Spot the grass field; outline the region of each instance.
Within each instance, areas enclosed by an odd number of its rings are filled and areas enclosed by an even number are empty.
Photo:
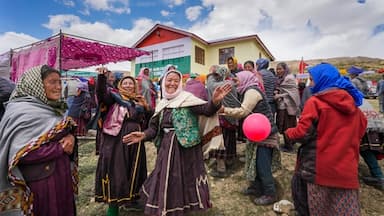
[[[211,199],[214,207],[206,212],[189,215],[208,216],[234,216],[263,215],[272,216],[277,214],[272,211],[272,205],[263,207],[254,205],[250,197],[243,196],[240,191],[247,186],[247,182],[243,176],[243,165],[239,160],[233,168],[229,177],[224,179],[219,179],[209,178]],[[105,215],[107,205],[94,202],[94,182],[97,159],[95,155],[95,145],[94,141],[82,141],[79,149],[80,161],[79,159],[80,181],[79,195],[77,201],[78,215],[94,216],[99,215]],[[366,164],[360,160],[359,168],[360,184],[361,182],[360,193],[362,215],[367,216],[375,216],[384,215],[384,193],[378,190],[363,184],[360,177],[369,174]],[[290,154],[282,153],[282,162],[283,168],[273,174],[277,182],[279,198],[284,199],[291,200],[290,182],[294,167],[296,155]],[[146,143],[148,170],[153,170],[156,154],[155,148],[152,143]],[[130,212],[126,212],[121,210],[119,215],[142,216],[144,213]],[[239,155],[243,154],[245,144],[238,144],[238,151]],[[370,100],[371,104],[378,110],[378,105],[377,100]],[[380,161],[381,168],[384,168],[384,161]]]

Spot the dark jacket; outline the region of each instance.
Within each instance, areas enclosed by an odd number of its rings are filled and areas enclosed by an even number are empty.
[[[305,180],[309,182],[324,186],[340,188],[355,189],[359,188],[358,174],[359,152],[360,141],[365,132],[367,124],[367,119],[358,107],[355,106],[353,98],[346,91],[339,89],[332,89],[314,95],[308,99],[306,103],[298,124],[295,128],[290,128],[285,131],[286,136],[290,139],[300,141],[302,144],[299,149],[297,157],[296,172]]]
[[[0,121],[3,115],[5,110],[4,103],[8,101],[11,94],[14,88],[15,88],[15,84],[13,83],[9,80],[5,78],[1,77],[0,78]]]

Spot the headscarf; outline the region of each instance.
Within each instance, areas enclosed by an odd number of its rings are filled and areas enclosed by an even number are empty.
[[[252,72],[248,71],[241,71],[236,74],[239,81],[240,82],[238,86],[237,87],[238,92],[241,94],[243,94],[248,87],[253,86],[258,86],[258,80],[257,78]]]
[[[149,76],[144,74],[144,72],[147,68],[148,70],[150,69],[146,67],[142,67],[144,68],[141,68],[139,73],[137,77],[137,79],[144,79],[149,80]]]
[[[10,101],[17,98],[31,96],[37,98],[45,104],[52,107],[58,115],[63,115],[67,107],[65,102],[58,100],[56,101],[50,100],[46,97],[46,93],[44,87],[42,77],[42,70],[56,71],[56,70],[46,65],[42,65],[31,68],[24,73],[18,81],[14,90],[10,97]]]
[[[136,96],[138,91],[136,80],[133,77],[129,76],[124,76],[119,82],[117,87],[121,96],[124,100],[131,100],[135,99]],[[133,93],[129,92],[126,90],[122,88],[122,82],[126,79],[131,79],[134,83],[134,91]]]
[[[351,66],[348,70],[348,73],[352,75],[358,75],[364,71],[363,69],[355,66]]]
[[[236,57],[232,56],[230,57],[228,57],[227,62],[230,60],[232,60],[234,65],[235,65],[236,68],[238,65],[238,61]]]
[[[280,66],[284,69],[284,73],[280,76],[281,75],[278,75],[277,80],[277,85],[280,85],[284,80],[287,75],[291,73],[290,72],[288,65],[284,62],[279,62],[281,63],[278,63],[276,67]]]
[[[315,84],[311,89],[312,95],[334,87],[346,90],[353,98],[356,106],[361,106],[363,99],[363,94],[355,87],[353,85],[349,79],[340,75],[336,67],[328,63],[322,63],[310,68],[308,70]]]
[[[269,60],[264,58],[258,58],[260,59],[256,60],[257,71],[259,71],[263,69],[268,69],[269,65]]]
[[[78,89],[84,92],[89,92],[88,84],[84,82],[79,82],[77,85],[77,89]]]
[[[179,71],[175,70],[172,69],[172,70],[166,72],[163,77],[161,84],[161,88],[162,94],[165,99],[170,100],[178,96],[182,90],[183,89],[182,84],[182,75]],[[170,73],[175,73],[179,75],[180,79],[179,85],[177,89],[174,93],[170,93],[166,92],[165,82],[167,77]]]

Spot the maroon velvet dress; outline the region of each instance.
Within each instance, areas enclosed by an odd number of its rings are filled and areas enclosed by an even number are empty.
[[[39,148],[29,153],[20,160],[19,167],[25,178],[27,177],[27,173],[32,174],[30,182],[26,179],[25,180],[33,195],[33,213],[37,216],[71,216],[76,214],[73,185],[71,169],[71,161],[74,155],[69,155],[65,153],[62,147],[57,141],[63,137],[65,133],[57,136],[56,141],[51,142],[43,145]],[[75,148],[73,152],[77,152]]]
[[[189,148],[185,148],[180,145],[173,130],[168,130],[164,128],[173,128],[172,119],[172,109],[164,109],[162,120],[159,124],[159,115],[151,120],[149,127],[145,132],[147,139],[151,139],[155,137],[158,131],[162,137],[154,169],[148,178],[144,183],[141,191],[145,204],[145,214],[150,215],[166,215],[168,216],[183,215],[188,212],[192,211],[208,209],[212,206],[209,195],[208,180],[204,165],[202,149],[202,145],[197,145]],[[213,114],[219,109],[210,102],[206,104],[190,107],[191,111],[195,114],[204,115],[208,116]]]

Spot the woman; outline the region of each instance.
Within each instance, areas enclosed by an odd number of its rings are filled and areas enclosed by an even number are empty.
[[[264,92],[265,92],[265,88],[264,87],[262,75],[256,70],[255,71],[255,66],[253,61],[249,60],[244,63],[244,69],[245,71],[249,71],[253,73],[254,73],[258,80],[258,84],[260,89]]]
[[[358,107],[362,104],[363,96],[346,77],[340,76],[339,71],[332,65],[325,62],[308,69],[312,83],[312,96],[306,102],[297,126],[286,130],[285,134],[288,139],[301,141],[301,145],[298,152],[295,172],[292,181],[292,194],[295,207],[299,215],[360,215],[358,170],[360,141],[364,134],[368,121]]]
[[[39,215],[62,216],[75,215],[75,205],[74,194],[77,190],[77,155],[76,140],[74,135],[75,123],[69,118],[63,118],[66,106],[60,101],[62,88],[59,71],[45,65],[32,68],[25,72],[19,80],[7,106],[3,119],[0,124],[0,170],[1,174],[0,181],[0,197],[4,200],[0,204],[0,214],[21,215]]]
[[[277,84],[275,92],[274,98],[276,102],[277,111],[276,118],[276,123],[279,130],[280,134],[284,134],[284,131],[289,128],[295,127],[297,124],[297,117],[300,111],[300,97],[295,77],[291,74],[287,64],[285,62],[281,62],[276,65],[277,80]],[[280,149],[281,151],[288,152],[293,152],[294,141],[288,140],[284,136],[284,145]]]
[[[151,121],[148,129],[143,132],[133,132],[123,138],[124,142],[130,144],[152,139],[156,136],[155,144],[158,148],[158,154],[154,170],[143,185],[142,190],[143,197],[145,201],[145,209],[144,213],[148,215],[183,215],[188,212],[210,208],[212,205],[210,201],[207,177],[204,165],[201,141],[203,143],[206,137],[200,138],[197,115],[214,115],[221,105],[220,102],[230,89],[230,85],[226,85],[218,87],[209,102],[204,101],[196,97],[190,93],[182,90],[182,77],[181,73],[175,70],[170,70],[164,74],[162,85],[163,93],[163,98],[158,104],[154,115]]]
[[[156,105],[156,101],[157,95],[156,89],[149,77],[149,68],[145,67],[141,69],[139,74],[137,77],[139,90],[140,94],[144,97],[147,103],[150,107],[152,109],[154,109]]]
[[[107,71],[104,67],[99,69],[100,76],[97,85],[99,95],[103,97],[98,100],[107,106],[107,114],[103,123],[101,139],[100,153],[96,173],[96,182],[95,191],[96,201],[108,203],[109,207],[107,211],[107,215],[118,215],[119,206],[124,204],[129,207],[137,209],[142,208],[137,201],[139,198],[139,190],[147,175],[146,154],[143,142],[137,142],[129,146],[122,143],[122,137],[127,134],[134,131],[141,131],[147,114],[150,109],[142,96],[137,94],[137,86],[134,78],[129,76],[122,78],[119,83],[116,90],[107,87],[106,82],[106,75]]]
[[[269,120],[272,128],[269,136],[265,140],[258,142],[247,142],[246,153],[246,170],[247,178],[251,181],[251,185],[244,191],[245,194],[250,195],[254,195],[257,197],[254,201],[255,204],[260,205],[267,205],[271,204],[277,200],[275,183],[272,174],[272,160],[273,150],[278,147],[278,138],[277,129],[273,121],[273,116],[265,95],[258,86],[258,82],[256,76],[252,73],[248,71],[237,72],[235,82],[237,82],[237,90],[242,100],[241,106],[237,108],[224,107],[222,111],[224,115],[239,118],[244,118],[253,113],[260,113],[266,116]]]
[[[238,122],[235,118],[227,116],[219,116],[220,124],[223,134],[225,150],[218,150],[210,152],[210,157],[216,159],[216,167],[209,172],[210,176],[222,178],[228,176],[227,166],[233,165],[234,161],[236,158],[237,149],[236,146],[236,131],[238,126]],[[224,67],[217,66],[207,77],[207,89],[210,98],[217,87],[222,85],[227,82],[231,84],[231,92],[225,96],[222,102],[224,106],[229,107],[239,107],[240,105],[235,85],[233,81],[229,80],[230,72]]]
[[[75,134],[77,136],[84,136],[87,134],[87,130],[86,126],[91,117],[91,113],[92,105],[91,96],[90,96],[87,83],[79,82],[77,88],[77,93],[75,96],[71,106],[68,111],[68,116],[72,117],[76,123],[77,124],[77,128]]]

